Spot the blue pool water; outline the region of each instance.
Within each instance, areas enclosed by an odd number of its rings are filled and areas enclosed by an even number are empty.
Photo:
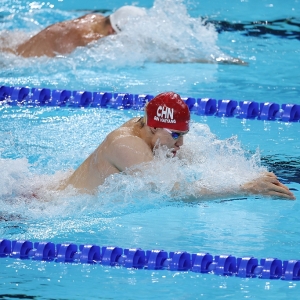
[[[65,193],[55,193],[51,188],[78,166],[97,146],[109,132],[133,116],[142,115],[141,111],[103,109],[41,108],[0,106],[0,198],[1,208],[0,237],[12,240],[51,241],[55,243],[70,242],[77,244],[94,243],[103,246],[113,245],[125,248],[162,249],[169,251],[208,252],[214,255],[231,254],[236,256],[275,257],[282,259],[299,259],[299,185],[300,181],[299,168],[299,123],[290,123],[192,115],[192,130],[186,138],[183,152],[190,153],[191,165],[187,168],[179,160],[167,161],[159,156],[154,164],[160,170],[155,175],[151,170],[141,178],[117,175],[102,186],[96,196],[78,195],[70,190]],[[186,96],[282,103],[299,103],[299,38],[299,2],[284,3],[277,1],[249,0],[216,2],[140,1],[138,5],[148,7],[151,18],[146,28],[132,28],[132,32],[91,45],[88,49],[78,49],[69,56],[52,59],[44,58],[23,59],[0,51],[0,85],[58,88],[77,90],[143,93],[155,94],[169,89]],[[53,299],[88,299],[109,298],[140,299],[195,299],[202,298],[299,299],[299,285],[297,281],[246,279],[188,272],[155,271],[105,267],[99,265],[64,264],[0,258],[0,294],[2,298]],[[101,9],[112,10],[125,3],[119,0],[100,7],[97,1],[81,2],[72,1],[32,2],[4,0],[0,13],[0,42],[13,44],[52,23],[82,15],[84,10]],[[234,187],[267,169],[274,171],[295,194],[297,201],[274,200],[262,197],[249,197],[245,199],[224,199],[194,203],[183,203],[170,197],[170,185],[179,178],[191,180],[200,178],[213,188]],[[249,62],[249,67],[188,63],[190,57],[208,56],[212,54],[238,57]],[[252,21],[269,21],[267,34],[258,35]],[[187,63],[181,64],[155,63],[156,58],[171,58],[178,55]],[[160,189],[153,192],[147,186],[155,179]],[[205,28],[198,16],[207,17],[212,26]],[[149,24],[160,24],[165,31],[153,29]],[[44,200],[38,201],[30,196],[34,191]],[[149,48],[149,41],[155,42],[159,47]],[[160,23],[162,14],[166,14],[165,25]],[[175,23],[168,12],[173,7]],[[237,30],[234,24],[243,24],[243,30]],[[184,20],[179,31],[178,21]]]

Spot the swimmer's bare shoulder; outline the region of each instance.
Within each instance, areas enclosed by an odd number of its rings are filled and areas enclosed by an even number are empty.
[[[17,47],[15,53],[24,57],[43,56],[55,57],[58,54],[67,54],[72,52],[77,46],[85,46],[89,43],[98,39],[104,36],[103,26],[105,18],[104,16],[96,14],[88,14],[79,18],[71,20],[64,21],[50,25]]]
[[[105,155],[108,162],[115,167],[121,172],[128,168],[142,163],[151,161],[153,158],[153,153],[151,147],[140,137],[139,132],[135,128],[130,126],[130,123],[125,125],[110,133],[107,137],[108,146],[105,151]]]
[[[102,184],[106,178],[112,174],[122,172],[131,167],[142,163],[151,161],[153,158],[152,148],[142,139],[139,125],[135,119],[132,119],[107,135],[105,139],[98,147],[78,168],[73,174],[60,185],[59,190],[65,189],[67,186],[71,185],[75,188],[84,191],[93,191],[98,186]]]

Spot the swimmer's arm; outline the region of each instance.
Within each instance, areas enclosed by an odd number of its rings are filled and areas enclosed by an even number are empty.
[[[159,59],[155,62],[162,63],[170,63],[174,64],[179,63],[192,63],[213,64],[224,64],[237,65],[248,66],[248,62],[246,62],[238,58],[229,56],[222,57],[218,56],[212,55],[208,58],[193,58],[189,57],[183,58],[179,58],[180,55],[182,50],[178,48],[171,48],[169,45],[165,44],[166,45],[161,44],[161,48],[162,46],[169,54],[170,58],[160,59]],[[201,55],[200,53],[199,56]]]
[[[241,191],[247,193],[247,194],[258,195],[264,195],[279,198],[294,200],[296,199],[294,195],[289,189],[289,188],[280,182],[275,174],[271,172],[268,172],[264,173],[258,178],[241,186]]]
[[[5,48],[0,48],[0,51],[11,53],[16,55],[17,53],[15,52],[17,51],[12,48],[4,47]]]
[[[165,62],[170,63],[199,63],[218,64],[224,64],[239,65],[248,66],[248,62],[246,62],[238,58],[235,58],[231,57],[229,58],[225,58],[207,59],[198,59],[196,58],[183,60],[181,59],[173,59],[165,61]]]
[[[203,60],[193,59],[192,62],[197,63],[211,63],[224,64],[239,65],[248,66],[248,62],[246,62],[238,58],[231,57],[225,58],[219,57],[214,59],[208,60]]]
[[[293,193],[289,191],[288,187],[282,184],[273,173],[264,173],[258,178],[241,186],[234,191],[230,189],[219,192],[217,192],[208,189],[198,184],[199,188],[196,190],[196,194],[190,195],[187,194],[182,200],[187,201],[204,200],[208,200],[233,197],[237,197],[253,195],[262,195],[285,199],[295,200]],[[135,170],[133,166],[149,162],[153,160],[153,154],[149,147],[144,141],[137,137],[130,136],[126,136],[117,139],[111,146],[113,146],[109,152],[109,160],[120,172],[125,171],[128,169],[132,172],[140,171],[139,169]],[[180,182],[175,184],[173,188],[173,194],[176,195],[178,190],[184,189],[189,190],[185,183]]]
[[[230,190],[225,190],[220,192],[216,192],[200,186],[198,190],[196,195],[187,195],[184,201],[194,201],[203,199],[204,200],[211,200],[223,198],[239,197],[243,197],[251,195],[259,195],[268,196],[276,198],[295,200],[296,199],[292,192],[284,185],[278,180],[275,174],[271,173],[264,173],[258,178],[250,182],[244,184],[238,188],[234,191]],[[174,192],[180,188],[180,184],[174,186]]]

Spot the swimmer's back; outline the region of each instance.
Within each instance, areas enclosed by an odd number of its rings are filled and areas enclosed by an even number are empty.
[[[54,24],[46,28],[22,44],[18,46],[17,51],[16,49],[17,54],[27,57],[36,56],[41,56],[45,55],[50,57],[54,57],[58,54],[67,54],[72,52],[77,46],[85,46],[92,41],[96,40],[106,35],[101,29],[105,18],[104,16],[96,14],[88,14],[82,17]]]

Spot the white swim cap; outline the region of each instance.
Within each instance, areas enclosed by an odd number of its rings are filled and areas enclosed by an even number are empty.
[[[146,10],[143,8],[138,7],[134,6],[123,6],[117,10],[109,16],[112,28],[113,28],[115,32],[119,33],[124,29],[124,25],[130,20],[128,19],[134,18],[141,17],[146,15]]]

